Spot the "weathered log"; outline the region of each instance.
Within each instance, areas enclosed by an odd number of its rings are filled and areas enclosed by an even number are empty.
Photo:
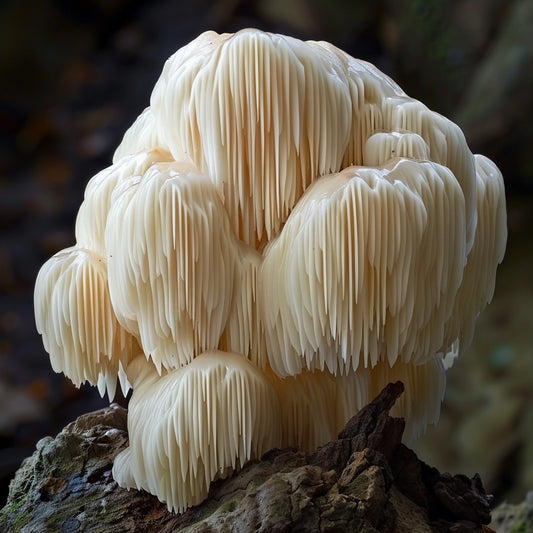
[[[441,473],[420,461],[414,453],[401,444],[404,420],[389,417],[389,410],[403,390],[401,382],[386,387],[378,397],[348,422],[338,439],[308,454],[292,449],[272,450],[228,479],[215,482],[206,501],[180,515],[169,512],[165,504],[143,491],[128,491],[118,487],[111,474],[113,458],[127,445],[127,411],[116,405],[82,416],[64,428],[55,439],[48,437],[40,441],[34,454],[24,462],[11,483],[7,504],[0,512],[0,531],[31,533],[48,531],[123,532],[250,532],[316,531],[405,532],[483,531],[482,525],[490,521],[489,500],[477,475],[473,479]]]

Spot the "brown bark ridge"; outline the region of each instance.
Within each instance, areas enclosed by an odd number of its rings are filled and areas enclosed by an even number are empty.
[[[168,512],[165,504],[143,491],[128,491],[117,486],[111,475],[113,458],[127,445],[127,411],[117,405],[84,415],[65,427],[56,438],[46,437],[40,441],[34,454],[25,461],[12,480],[6,505],[0,512],[0,531],[28,533],[53,532],[176,532],[346,532],[482,532],[490,520],[490,503],[478,475],[471,479],[461,475],[442,474],[420,461],[413,452],[401,444],[404,421],[389,416],[389,410],[404,389],[401,382],[386,386],[379,396],[349,421],[337,439],[307,455],[294,449],[271,450],[258,461],[250,462],[228,479],[214,482],[206,501],[180,515]]]

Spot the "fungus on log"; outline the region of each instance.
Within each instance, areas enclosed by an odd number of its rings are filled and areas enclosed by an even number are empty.
[[[190,363],[160,376],[152,365],[141,355],[128,368],[134,391],[129,404],[128,421],[129,447],[118,455],[113,465],[113,476],[122,487],[144,489],[168,503],[168,509],[180,512],[206,499],[211,481],[226,477],[250,459],[258,459],[262,454],[278,445],[280,441],[280,411],[278,398],[273,387],[261,371],[241,355],[208,351],[198,356]]]
[[[213,479],[224,476],[270,447],[292,445],[309,450],[334,438],[346,421],[390,381],[402,380],[407,390],[393,413],[406,418],[408,436],[415,436],[437,420],[445,388],[445,371],[469,345],[476,318],[492,297],[497,266],[503,257],[506,240],[506,217],[503,178],[492,161],[472,154],[459,127],[407,95],[392,80],[370,64],[351,57],[326,42],[309,42],[249,29],[231,35],[206,32],[168,59],[148,106],[126,133],[109,167],[90,180],[76,223],[76,245],[55,255],[41,269],[35,287],[36,322],[55,370],[64,372],[77,385],[87,380],[113,396],[118,379],[124,388],[133,387],[129,416],[130,448],[120,455],[113,471],[121,486],[145,488],[179,512],[203,500]]]

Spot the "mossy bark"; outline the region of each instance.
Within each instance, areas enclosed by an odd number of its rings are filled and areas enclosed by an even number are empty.
[[[338,439],[309,454],[290,449],[270,451],[258,461],[249,463],[232,477],[212,484],[208,500],[180,515],[173,514],[153,496],[142,491],[128,491],[118,487],[111,474],[113,458],[127,445],[126,411],[117,405],[83,416],[70,424],[54,439],[48,437],[40,441],[35,452],[20,468],[10,486],[8,502],[0,514],[0,530],[24,533],[81,531],[95,533],[142,532],[234,532],[309,531],[412,532],[449,531],[452,526],[458,531],[482,531],[482,525],[490,521],[489,504],[479,478],[443,475],[423,463],[401,443],[403,420],[388,417],[388,412],[403,389],[401,383],[387,386],[380,396],[349,422]]]

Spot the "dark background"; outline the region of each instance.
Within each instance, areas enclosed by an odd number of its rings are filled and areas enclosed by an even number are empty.
[[[232,31],[251,26],[309,39],[330,41],[356,57],[369,60],[397,80],[407,93],[460,124],[473,151],[493,158],[504,173],[508,197],[509,237],[507,256],[500,270],[494,303],[481,316],[472,348],[451,370],[441,422],[414,446],[424,460],[442,469],[469,474],[479,471],[487,488],[498,500],[520,500],[533,487],[533,256],[530,237],[533,220],[533,123],[533,3],[529,0],[406,1],[286,0],[245,2],[241,1],[100,0],[74,2],[67,0],[5,0],[0,6],[0,507],[7,493],[7,483],[24,457],[31,454],[38,439],[55,433],[79,414],[105,405],[94,388],[75,389],[64,377],[53,373],[34,324],[32,294],[35,277],[40,265],[55,252],[74,243],[74,219],[89,177],[110,164],[111,155],[126,128],[149,102],[149,95],[167,56],[205,30]]]

